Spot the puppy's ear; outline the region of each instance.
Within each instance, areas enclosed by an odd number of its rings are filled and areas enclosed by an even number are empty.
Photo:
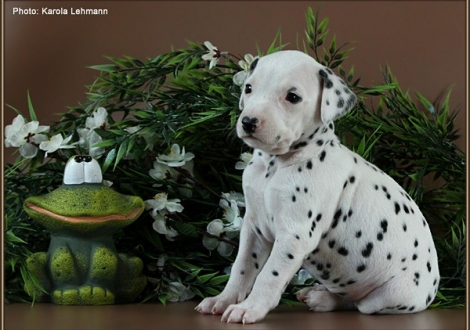
[[[331,122],[342,116],[355,105],[357,98],[341,78],[335,75],[329,68],[323,67],[318,72],[321,82],[323,85],[321,104],[321,119],[323,123]]]

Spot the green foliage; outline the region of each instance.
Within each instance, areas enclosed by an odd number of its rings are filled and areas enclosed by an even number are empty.
[[[202,45],[190,42],[187,48],[162,54],[144,61],[127,56],[120,58],[107,57],[108,63],[90,66],[99,75],[89,87],[86,100],[63,114],[51,128],[54,133],[73,137],[73,141],[79,141],[77,130],[86,126],[87,120],[98,107],[104,107],[109,114],[107,127],[93,128],[102,140],[91,147],[104,149],[99,158],[105,179],[113,183],[112,187],[121,193],[141,196],[145,201],[162,192],[181,200],[184,212],[168,214],[167,223],[180,234],[171,241],[151,228],[154,220],[147,211],[134,223],[117,234],[116,241],[118,250],[136,255],[145,262],[144,272],[150,282],[140,300],[165,302],[171,299],[171,287],[174,282],[182,283],[199,297],[216,294],[222,290],[228,278],[223,270],[233,262],[236,251],[227,258],[207,249],[201,241],[204,236],[213,238],[237,248],[237,237],[215,236],[207,233],[207,225],[214,219],[222,219],[224,215],[219,203],[223,192],[241,192],[241,172],[234,167],[241,153],[248,150],[236,136],[234,129],[238,114],[239,86],[233,83],[233,75],[241,70],[237,63],[242,57],[225,52],[213,68],[201,57],[209,51]],[[329,36],[328,18],[321,19],[308,8],[306,15],[307,27],[304,39],[296,45],[325,65],[336,69],[359,97],[359,102],[351,112],[336,123],[336,131],[343,143],[374,163],[400,183],[416,201],[429,221],[437,245],[442,279],[436,304],[442,307],[462,306],[465,295],[465,156],[456,146],[455,113],[449,109],[450,90],[440,101],[434,103],[418,92],[413,96],[401,90],[389,67],[383,71],[384,83],[377,86],[361,86],[353,67],[346,71],[343,64],[352,50],[347,42],[337,47],[339,38]],[[85,154],[91,151],[79,143],[75,149],[61,149],[45,157],[42,151],[33,159],[19,158],[15,164],[7,165],[5,173],[5,288],[7,301],[27,301],[31,299],[22,291],[23,281],[32,281],[25,267],[25,259],[33,253],[47,250],[49,238],[46,232],[27,217],[21,206],[25,198],[46,193],[60,186],[66,159],[75,154]],[[174,143],[195,154],[193,170],[174,168],[175,173],[158,180],[149,175],[157,156],[168,153]],[[279,32],[265,54],[285,48]],[[282,302],[294,303],[291,293],[300,286],[289,285]],[[28,110],[32,121],[37,119],[28,93]]]

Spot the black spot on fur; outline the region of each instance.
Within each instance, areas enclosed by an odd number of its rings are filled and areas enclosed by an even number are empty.
[[[306,166],[307,169],[311,170],[313,168],[313,164],[311,160],[308,160]]]
[[[304,141],[297,143],[293,148],[296,150],[302,147],[305,147],[308,143]]]
[[[296,197],[294,194],[292,197],[292,202],[296,202]]]
[[[340,218],[342,214],[342,209],[340,209],[342,208],[338,209],[334,215],[333,220],[332,226],[330,227],[334,228],[336,227]]]
[[[335,244],[335,239],[334,241],[333,239],[329,241],[328,244],[330,248],[333,248]]]
[[[380,224],[381,227],[383,231],[383,233],[386,233],[387,232],[388,224],[387,220],[385,219],[383,219]]]
[[[276,271],[272,271],[272,273],[274,276],[278,276],[280,274]]]
[[[395,212],[397,215],[400,211],[400,205],[396,202],[394,204],[395,208]]]
[[[405,213],[409,214],[410,211],[409,211],[408,207],[404,204],[403,203],[403,208],[405,212]]]
[[[366,258],[370,257],[373,247],[373,244],[374,243],[371,242],[367,243],[366,247],[362,250],[362,256]]]
[[[309,210],[308,213],[308,218],[311,218],[313,214],[311,210]]]
[[[260,235],[262,236],[262,233],[258,227],[256,225],[256,232]]]
[[[239,272],[241,273],[239,274],[244,275],[245,273],[245,271],[243,270]]]
[[[328,78],[328,74],[322,69],[319,70],[319,75],[323,78]]]
[[[359,273],[363,272],[366,268],[366,265],[364,264],[362,264],[357,267],[357,272]]]
[[[428,272],[431,272],[431,267],[430,262],[427,262],[426,266],[427,265]]]
[[[324,271],[321,276],[322,279],[324,280],[328,280],[330,277],[330,273],[328,271]]]
[[[292,254],[288,253],[287,256],[289,259],[294,259],[294,256]]]
[[[380,231],[377,235],[377,239],[378,241],[382,241],[383,239],[383,233],[381,232]]]
[[[419,257],[415,254],[413,254],[412,259],[414,261]]]
[[[419,244],[417,239],[415,239],[414,243],[414,247],[417,247],[418,245]]]
[[[391,253],[388,253],[387,256],[387,260],[391,260],[392,256]]]
[[[344,107],[344,103],[345,103],[343,98],[339,98],[338,103],[337,101],[337,106],[338,108],[342,108]]]
[[[357,237],[355,238],[360,238],[362,235],[362,231],[357,231],[355,236]]]
[[[345,247],[341,247],[336,251],[340,254],[344,256],[347,256],[349,252]]]
[[[323,150],[320,154],[319,158],[321,162],[323,162],[325,158],[326,154],[327,153]]]
[[[318,146],[322,146],[324,142],[322,141],[324,140],[319,139],[321,140],[317,140],[316,143]]]
[[[407,230],[407,225],[405,224],[403,224],[403,229],[405,233]]]
[[[318,222],[321,220],[322,216],[322,215],[323,214],[319,213],[316,218],[317,223]]]
[[[255,260],[257,258],[257,254],[254,252],[253,251],[252,256]]]

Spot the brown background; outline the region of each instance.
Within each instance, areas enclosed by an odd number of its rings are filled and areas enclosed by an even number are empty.
[[[390,65],[403,90],[418,91],[433,101],[448,87],[454,85],[451,100],[452,109],[460,109],[457,125],[463,135],[458,144],[461,149],[465,150],[466,68],[465,1],[205,1],[5,1],[5,70],[4,103],[10,104],[27,114],[27,91],[29,91],[41,125],[48,125],[59,118],[54,114],[66,111],[68,107],[85,100],[86,85],[91,84],[97,72],[85,66],[106,63],[105,55],[116,57],[128,55],[144,60],[175,48],[185,48],[187,40],[198,42],[210,41],[220,49],[239,54],[255,53],[258,45],[264,52],[280,29],[283,42],[291,43],[289,48],[296,48],[296,37],[302,37],[306,27],[305,14],[309,5],[315,11],[320,8],[320,18],[329,17],[330,34],[336,34],[338,44],[355,40],[355,49],[344,64],[347,69],[353,64],[364,85],[382,83],[380,68]],[[106,16],[79,16],[13,15],[13,7],[30,8],[106,8],[110,13]],[[10,124],[16,113],[5,106],[4,125]],[[7,161],[15,148],[5,149]]]

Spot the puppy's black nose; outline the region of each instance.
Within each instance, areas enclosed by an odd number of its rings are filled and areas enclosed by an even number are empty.
[[[246,116],[242,118],[242,126],[245,132],[250,134],[254,133],[257,127],[259,122],[257,118],[251,118],[247,116]]]

